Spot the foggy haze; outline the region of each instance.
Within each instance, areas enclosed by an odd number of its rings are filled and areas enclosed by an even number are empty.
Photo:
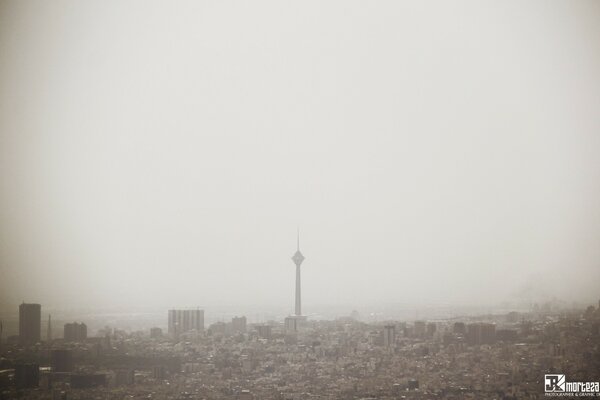
[[[53,307],[272,305],[293,309],[294,265],[297,226],[303,255],[302,296],[307,314],[314,305],[401,303],[489,304],[505,301],[532,301],[555,297],[571,301],[597,301],[600,278],[600,2],[370,2],[362,1],[296,2],[6,2],[0,6],[0,309],[12,308],[23,300]]]

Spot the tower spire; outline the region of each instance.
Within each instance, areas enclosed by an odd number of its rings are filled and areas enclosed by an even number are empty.
[[[297,229],[297,251],[299,251],[299,226]]]

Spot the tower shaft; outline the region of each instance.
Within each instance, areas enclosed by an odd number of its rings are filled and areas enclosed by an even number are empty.
[[[300,314],[301,316],[301,272],[300,265],[296,265],[296,278],[295,299],[295,314],[299,316]]]

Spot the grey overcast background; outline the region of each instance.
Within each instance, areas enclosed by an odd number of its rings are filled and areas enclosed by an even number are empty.
[[[296,247],[296,227],[300,227],[303,254],[303,300],[307,314],[314,305],[401,303],[487,304],[555,298],[571,301],[598,301],[600,277],[600,1],[201,1],[193,2],[113,1],[1,1],[0,6],[0,307],[11,309],[23,300],[51,307],[152,307],[253,304],[293,307],[294,265],[290,259]]]

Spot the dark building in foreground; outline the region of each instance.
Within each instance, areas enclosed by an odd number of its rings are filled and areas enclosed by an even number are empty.
[[[118,386],[124,386],[133,385],[135,382],[135,371],[132,369],[120,369],[115,371],[115,385]]]
[[[31,345],[40,342],[41,338],[41,304],[32,304],[22,303],[19,307],[19,343],[23,345]]]
[[[94,388],[95,387],[104,386],[108,385],[107,384],[106,374],[72,374],[70,380],[71,388],[76,389]]]
[[[51,367],[53,372],[73,372],[73,366],[72,351],[64,349],[57,349],[51,351]]]
[[[19,364],[15,366],[15,383],[17,387],[21,389],[26,388],[34,388],[39,386],[39,380],[40,376],[39,371],[39,364]]]

